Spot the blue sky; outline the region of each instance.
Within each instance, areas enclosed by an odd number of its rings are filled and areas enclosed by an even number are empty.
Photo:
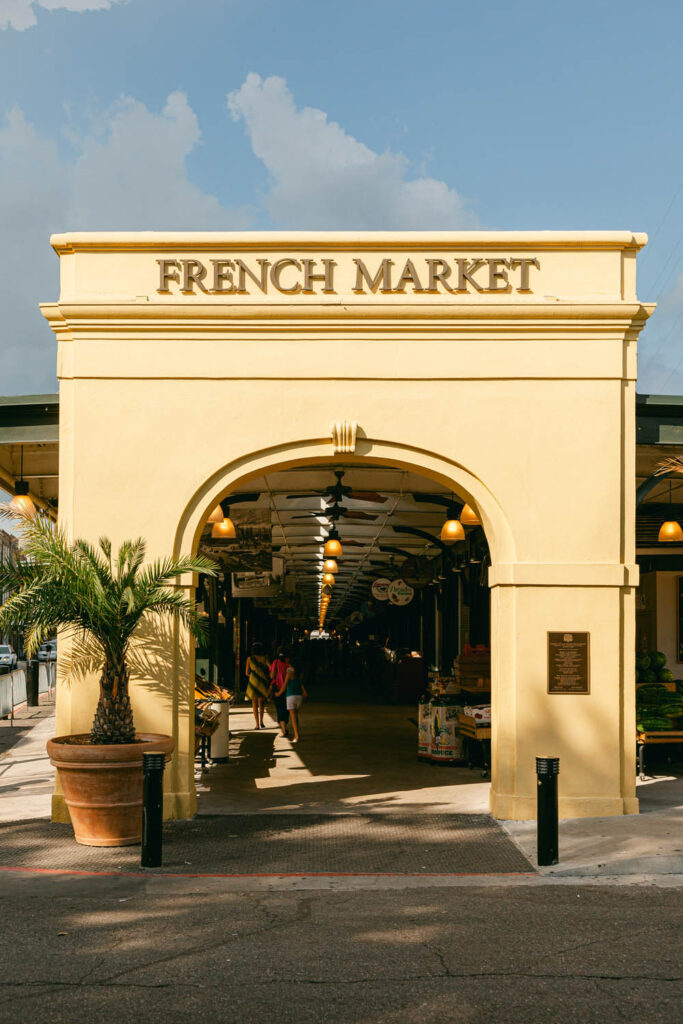
[[[629,229],[648,232],[652,240],[639,263],[639,296],[661,303],[641,342],[639,391],[683,393],[683,165],[682,4],[671,0],[560,3],[517,0],[479,4],[455,0],[437,6],[386,0],[288,0],[0,0],[0,297],[2,304],[3,393],[55,390],[55,345],[36,304],[57,296],[57,265],[47,240],[54,230],[99,229],[342,228]]]

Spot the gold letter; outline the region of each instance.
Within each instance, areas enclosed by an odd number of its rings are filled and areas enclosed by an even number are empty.
[[[471,275],[484,264],[484,260],[478,259],[468,260],[463,258],[459,258],[455,260],[458,266],[459,277],[457,290],[460,292],[467,292],[467,287],[466,282],[470,283],[476,291],[483,291],[482,287],[475,281]]]
[[[180,266],[177,260],[163,259],[155,261],[159,264],[160,270],[160,280],[158,292],[163,293],[169,293],[170,289],[168,285],[169,280],[179,284],[180,279],[177,270],[170,268],[176,268]]]
[[[518,266],[521,267],[520,284],[517,290],[520,292],[526,292],[531,291],[529,284],[529,267],[534,266],[540,270],[540,261],[536,258],[531,259],[518,259],[510,260],[509,264],[511,269],[513,269]]]
[[[487,259],[487,263],[489,268],[489,280],[487,292],[508,292],[512,289],[508,281],[507,270],[498,268],[505,268],[508,264],[506,260],[500,259]],[[504,282],[504,286],[499,287],[497,283],[499,281]]]
[[[201,291],[208,293],[208,290],[202,282],[207,272],[206,267],[200,262],[196,260],[182,260],[183,272],[183,285],[182,289],[184,293],[193,294],[193,289],[192,284],[196,284]]]
[[[333,269],[336,264],[334,260],[328,259],[323,259],[324,274],[314,274],[313,271],[316,261],[311,259],[303,259],[302,262],[304,270],[304,283],[302,291],[306,294],[313,294],[314,290],[312,286],[312,281],[324,281],[322,292],[326,294],[334,293],[333,282]]]
[[[381,279],[382,283],[380,290],[383,293],[392,291],[391,282],[391,268],[394,262],[389,259],[382,260],[380,265],[374,278],[372,278],[366,266],[362,260],[354,258],[357,269],[356,282],[353,291],[357,293],[364,293],[363,279],[372,293],[377,291]]]
[[[301,265],[298,260],[290,259],[282,259],[275,262],[272,266],[270,272],[271,281],[276,290],[286,294],[295,294],[301,291],[301,285],[297,284],[291,287],[287,288],[280,285],[280,276],[283,269],[288,266],[293,266],[301,270]]]
[[[236,259],[235,262],[239,270],[238,287],[239,294],[247,294],[247,289],[245,285],[247,274],[264,294],[267,290],[267,277],[269,261],[264,259],[256,260],[260,266],[260,278],[256,276],[248,266],[240,259]]]
[[[413,286],[414,292],[421,292],[425,290],[421,285],[417,272],[412,260],[408,259],[406,262],[396,287],[394,288],[394,292],[399,293],[404,293],[406,284],[410,282]]]
[[[213,279],[213,292],[218,293],[234,293],[235,289],[232,274],[234,267],[233,261],[229,260],[211,260],[214,272]],[[230,286],[226,288],[221,287],[226,280]]]
[[[442,259],[427,259],[427,263],[429,272],[429,277],[428,292],[438,292],[437,282],[440,282],[447,291],[452,292],[455,290],[447,283],[446,279],[451,275],[451,267]],[[437,272],[437,265],[441,268]]]

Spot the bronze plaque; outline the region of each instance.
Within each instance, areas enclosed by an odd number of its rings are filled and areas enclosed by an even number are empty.
[[[548,632],[548,694],[590,694],[590,634],[586,632]]]

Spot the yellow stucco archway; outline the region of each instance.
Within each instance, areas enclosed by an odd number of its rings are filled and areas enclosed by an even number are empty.
[[[444,483],[480,508],[491,550],[493,732],[491,809],[500,819],[535,816],[535,755],[561,756],[560,813],[564,816],[619,814],[636,811],[634,753],[634,479],[636,342],[649,311],[635,296],[635,259],[646,238],[628,232],[542,233],[366,233],[65,235],[52,239],[61,261],[62,289],[59,302],[42,308],[59,340],[60,414],[60,521],[70,533],[89,538],[145,535],[152,557],[194,548],[207,510],[247,477],[297,464],[333,461],[332,422],[356,425],[355,449],[342,460],[403,466]],[[189,644],[176,632],[150,646],[138,669],[132,695],[138,728],[174,733],[178,748],[166,782],[166,815],[184,816],[195,811],[188,690]],[[548,634],[552,631],[584,632],[590,636],[590,692],[549,692]],[[71,688],[63,677],[58,692],[58,731],[62,733],[87,730],[96,694],[96,680]],[[66,813],[59,792],[53,804],[57,818]]]

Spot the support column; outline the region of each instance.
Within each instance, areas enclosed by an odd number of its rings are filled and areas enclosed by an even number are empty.
[[[536,811],[535,757],[560,756],[562,765],[559,798],[559,817],[607,816],[638,812],[638,802],[635,795],[634,712],[635,695],[633,637],[635,566],[525,566],[492,567],[492,783],[490,805],[493,816],[502,819],[534,819]],[[586,632],[590,633],[590,694],[548,694],[548,631]]]

